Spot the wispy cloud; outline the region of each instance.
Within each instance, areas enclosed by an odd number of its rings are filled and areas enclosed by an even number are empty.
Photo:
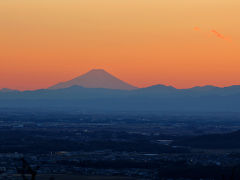
[[[226,37],[220,33],[215,30],[211,30],[211,32],[219,38],[222,39],[226,39]]]
[[[194,27],[194,30],[202,33],[208,35],[206,34],[210,35],[210,33],[214,35],[216,37],[220,39],[228,41],[232,41],[232,40],[216,30],[213,29],[209,31],[210,30],[207,31],[203,30],[199,27],[195,26],[197,27]]]
[[[200,31],[200,28],[198,27],[194,27],[195,32],[196,31]]]

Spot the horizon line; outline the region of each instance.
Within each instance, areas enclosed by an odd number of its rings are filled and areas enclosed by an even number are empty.
[[[208,84],[200,86],[200,84],[198,87],[198,85],[187,88],[176,88],[175,86],[162,84],[156,84],[152,85],[143,87],[139,87],[135,86],[137,88],[132,90],[115,89],[111,89],[112,90],[116,90],[129,91],[133,91],[137,89],[142,89],[154,87],[159,86],[165,87],[169,87],[173,88],[177,90],[184,90],[196,88],[210,87],[219,88],[226,88],[236,86],[240,86],[240,84],[234,84],[227,86],[220,86],[210,85]],[[29,91],[46,90],[51,90],[48,88],[42,88],[30,89],[26,89],[22,90],[9,88],[1,88],[0,91],[4,90],[15,91],[23,92],[25,91]],[[60,89],[65,89],[70,88],[75,86],[77,87],[81,87],[87,89],[109,89],[111,88],[90,88],[77,85],[74,85],[66,88],[62,88]]]

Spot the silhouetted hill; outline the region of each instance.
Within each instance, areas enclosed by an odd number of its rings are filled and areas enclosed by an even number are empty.
[[[235,94],[240,93],[240,86],[238,85],[234,85],[232,86],[226,87],[224,87],[220,88],[222,87],[209,86],[205,86],[199,87],[199,86],[188,89],[185,90],[189,93],[193,93],[192,94],[200,96],[201,95],[219,95],[223,96]]]
[[[2,88],[1,90],[0,88],[0,92],[15,92],[19,90],[15,90],[6,88]]]

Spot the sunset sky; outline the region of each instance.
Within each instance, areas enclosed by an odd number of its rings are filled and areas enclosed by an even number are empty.
[[[61,81],[69,80],[94,68],[104,69],[123,80],[139,87],[143,87],[155,84],[171,85],[180,88],[188,88],[194,86],[210,85],[227,86],[240,83],[240,0],[235,0],[0,0],[0,88],[31,89],[46,88]]]

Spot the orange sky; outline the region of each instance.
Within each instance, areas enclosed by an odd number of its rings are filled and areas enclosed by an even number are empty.
[[[65,81],[82,74],[93,68],[101,68],[134,85],[141,87],[156,84],[172,85],[178,88],[185,88],[200,85],[210,84],[220,86],[226,86],[234,84],[240,84],[240,0],[234,0],[103,0],[6,0],[0,2],[0,88],[29,89],[45,88],[58,82]]]

